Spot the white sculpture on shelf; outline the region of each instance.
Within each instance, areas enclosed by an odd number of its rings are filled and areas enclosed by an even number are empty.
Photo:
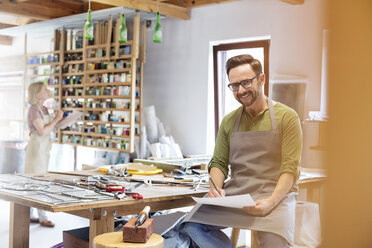
[[[183,158],[181,150],[178,144],[174,140],[170,133],[169,129],[165,128],[163,124],[156,116],[154,105],[143,108],[144,120],[144,126],[142,127],[141,138],[141,148],[139,154],[138,152],[140,158],[146,158],[150,157],[157,158]]]

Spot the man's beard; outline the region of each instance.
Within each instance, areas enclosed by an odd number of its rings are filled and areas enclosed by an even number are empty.
[[[243,105],[243,106],[248,107],[254,104],[257,99],[259,95],[259,90],[248,90],[250,91],[243,93],[245,94],[237,94],[237,96],[235,97],[237,101]],[[249,102],[248,100],[247,102],[245,98],[250,98]],[[245,96],[246,94],[247,96],[243,98],[242,96]]]

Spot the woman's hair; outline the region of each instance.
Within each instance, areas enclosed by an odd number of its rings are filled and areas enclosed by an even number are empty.
[[[38,94],[42,91],[44,84],[43,82],[36,82],[31,84],[28,89],[28,102],[31,104],[37,104],[39,103]]]

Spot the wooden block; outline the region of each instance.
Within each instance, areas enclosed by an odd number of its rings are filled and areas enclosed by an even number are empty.
[[[128,223],[124,225],[123,230],[123,241],[126,242],[146,243],[147,241],[150,237],[153,232],[153,219],[146,219],[146,221],[140,226],[136,229],[135,224],[135,220],[136,222],[137,218],[132,218]]]

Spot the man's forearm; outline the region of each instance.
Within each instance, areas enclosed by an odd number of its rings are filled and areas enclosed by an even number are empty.
[[[225,180],[225,176],[223,172],[219,169],[216,167],[212,167],[210,170],[209,174],[215,184],[217,188],[223,188],[224,180]],[[210,183],[211,185],[209,186],[213,187],[214,186]]]
[[[293,175],[289,173],[283,173],[279,178],[278,182],[273,193],[272,194],[269,198],[273,203],[275,208],[279,203],[286,195],[290,190],[292,188],[294,181],[294,175]]]

